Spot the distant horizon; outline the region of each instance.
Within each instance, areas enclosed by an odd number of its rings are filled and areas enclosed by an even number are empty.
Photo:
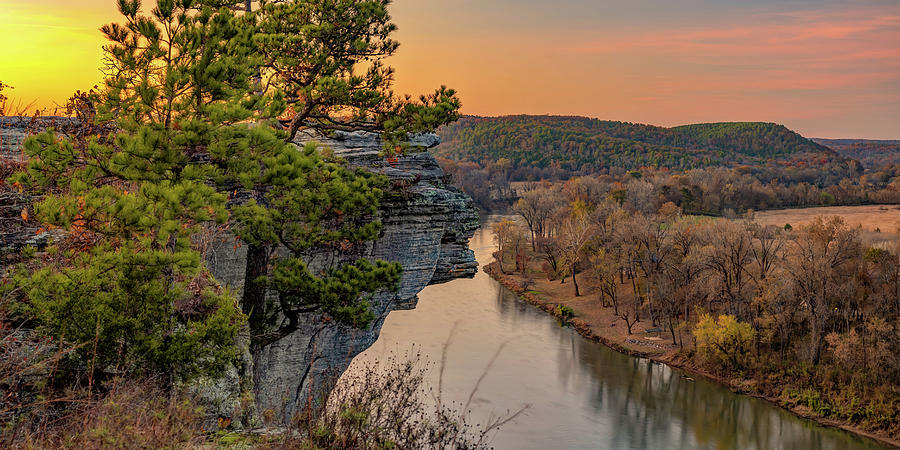
[[[396,68],[396,93],[418,95],[446,85],[459,91],[465,115],[550,114],[618,118],[613,120],[671,126],[722,121],[772,122],[782,124],[805,136],[835,136],[828,139],[900,140],[900,3],[890,0],[761,0],[747,3],[737,0],[646,0],[626,4],[609,0],[460,0],[451,4],[443,0],[394,0],[389,9],[398,28],[395,38],[402,44],[397,54],[387,62]],[[51,108],[75,92],[100,83],[103,37],[98,27],[121,19],[112,0],[0,0],[0,41],[15,44],[0,46],[0,81],[15,87],[8,95],[25,103],[37,100],[36,108]]]

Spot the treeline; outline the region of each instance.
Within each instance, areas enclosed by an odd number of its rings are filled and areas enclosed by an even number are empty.
[[[893,171],[880,177],[866,176],[851,179],[846,178],[822,188],[806,181],[794,182],[771,177],[762,170],[745,166],[736,169],[718,168],[697,169],[676,173],[656,170],[632,171],[619,175],[604,175],[573,178],[562,184],[566,190],[576,189],[587,192],[596,197],[608,192],[621,203],[637,210],[652,212],[670,201],[688,213],[708,215],[727,216],[753,210],[875,203],[900,203],[900,183],[893,182],[899,172]]]
[[[741,221],[684,216],[681,209],[669,201],[653,212],[619,200],[611,190],[598,197],[575,182],[560,186],[542,186],[524,193],[514,207],[525,223],[524,227],[507,220],[494,225],[501,270],[521,272],[526,280],[538,274],[552,280],[571,281],[576,297],[589,291],[633,333],[636,322],[643,328],[660,327],[691,363],[728,378],[752,380],[746,385],[761,394],[778,397],[786,403],[806,406],[820,416],[845,420],[869,430],[880,430],[896,437],[900,431],[900,285],[900,249],[895,246],[873,247],[860,238],[860,229],[848,226],[839,218],[820,218],[795,230],[757,224],[750,215]]]
[[[715,167],[677,171],[647,168],[628,171],[616,167],[599,174],[567,177],[566,181],[514,182],[516,172],[507,165],[491,163],[483,167],[478,164],[439,159],[451,181],[471,196],[480,207],[487,210],[505,210],[525,191],[539,185],[559,185],[568,190],[578,189],[598,198],[609,193],[621,203],[627,202],[632,208],[647,211],[655,211],[664,203],[671,202],[690,214],[717,215],[739,214],[751,210],[878,203],[900,203],[900,165],[890,165],[860,175],[857,166],[847,168],[848,176],[844,178],[833,178],[814,169],[784,168],[741,166],[734,168]],[[823,184],[814,182],[826,176]]]
[[[483,210],[491,211],[504,210],[510,206],[518,197],[509,180],[509,171],[502,167],[495,165],[484,167],[472,162],[459,162],[443,158],[437,157],[439,163],[446,175],[448,182],[459,188],[472,198],[476,205]]]
[[[557,169],[578,174],[595,173],[610,167],[633,169],[644,167],[683,169],[752,163],[759,164],[771,160],[777,160],[800,166],[810,165],[828,171],[844,163],[844,159],[831,150],[807,139],[781,125],[769,123],[718,123],[690,125],[670,128],[576,117],[521,115],[489,118],[468,116],[439,129],[443,142],[436,150],[438,155],[451,159],[478,163],[483,166],[504,161],[514,170],[527,169],[513,174],[516,180],[535,180],[527,170]]]

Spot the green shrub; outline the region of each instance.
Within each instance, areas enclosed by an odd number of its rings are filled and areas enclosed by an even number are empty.
[[[794,404],[808,407],[817,415],[823,417],[828,417],[835,414],[837,411],[829,402],[824,399],[822,394],[818,391],[813,389],[803,389],[801,390],[789,389],[785,391],[787,399]]]
[[[555,309],[554,313],[559,319],[564,320],[572,319],[575,315],[575,311],[571,307],[564,305],[558,304]]]
[[[49,265],[33,272],[21,271],[14,283],[25,293],[19,308],[21,314],[42,333],[60,340],[82,345],[71,356],[77,360],[77,366],[101,373],[111,368],[131,374],[159,374],[187,379],[199,374],[215,374],[237,355],[236,335],[245,320],[234,298],[219,288],[208,273],[200,272],[193,276],[176,272],[174,284],[167,281],[163,265],[158,265],[167,255],[149,251],[121,251],[99,248],[73,259],[73,264],[64,267]]]

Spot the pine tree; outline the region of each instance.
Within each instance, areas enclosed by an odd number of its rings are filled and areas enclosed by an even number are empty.
[[[357,327],[366,327],[374,319],[368,299],[382,289],[396,289],[402,268],[399,264],[378,260],[371,262],[365,259],[344,262],[342,255],[354,252],[358,246],[376,238],[381,224],[373,219],[387,179],[361,170],[351,171],[336,163],[325,161],[319,154],[315,145],[309,144],[301,151],[289,145],[279,154],[265,160],[260,182],[266,189],[262,205],[252,199],[248,204],[235,208],[239,236],[253,247],[263,249],[266,261],[277,246],[283,246],[289,253],[274,260],[271,276],[261,275],[252,281],[261,292],[270,287],[278,293],[278,305],[267,305],[264,296],[245,296],[245,310],[250,317],[251,330],[256,348],[276,341],[297,329],[300,315],[319,311],[339,323]]]
[[[401,266],[383,261],[347,260],[341,255],[349,254],[379,235],[380,224],[373,220],[387,179],[360,170],[352,171],[335,161],[326,161],[312,146],[299,150],[288,144],[257,159],[244,159],[250,169],[241,185],[249,191],[252,201],[234,210],[240,237],[249,244],[243,302],[256,348],[274,342],[297,328],[300,314],[315,312],[343,324],[366,328],[373,318],[368,299],[382,289],[394,289],[399,281]],[[443,87],[417,100],[395,97],[391,89],[394,70],[384,64],[383,59],[393,54],[399,44],[390,38],[395,29],[386,10],[390,0],[295,0],[282,2],[264,1],[245,18],[255,24],[254,44],[262,59],[257,69],[256,88],[261,94],[271,92],[289,106],[284,113],[267,116],[282,118],[287,129],[283,140],[290,143],[300,129],[313,129],[326,136],[335,130],[380,132],[387,152],[401,151],[409,133],[428,131],[458,118],[459,101],[454,91]],[[278,293],[278,303],[268,304],[265,294],[271,289]],[[279,246],[287,249],[288,255],[270,261]]]
[[[392,88],[394,69],[385,64],[385,59],[393,55],[400,44],[391,37],[397,28],[387,10],[392,0],[309,0],[269,1],[263,0],[254,15],[258,28],[255,40],[264,59],[262,70],[265,80],[262,84],[283,92],[292,112],[286,121],[289,141],[302,129],[310,127],[320,130],[365,130],[382,132],[389,151],[405,141],[408,133],[429,131],[457,119],[460,102],[454,90],[442,86],[429,95],[423,95],[416,99],[395,97]]]
[[[91,362],[91,370],[113,367],[187,377],[219,368],[236,354],[235,336],[244,319],[231,296],[205,271],[192,237],[205,225],[225,223],[227,195],[217,190],[214,182],[226,179],[225,170],[239,179],[245,166],[229,163],[235,153],[254,154],[254,150],[280,140],[272,128],[247,126],[257,112],[278,108],[278,101],[249,93],[249,79],[256,66],[252,50],[252,26],[215,1],[159,0],[149,16],[141,14],[138,0],[118,0],[124,21],[102,27],[108,39],[104,87],[73,97],[73,109],[82,112],[80,128],[89,131],[69,140],[50,130],[27,141],[24,148],[30,159],[27,172],[19,175],[18,182],[46,195],[34,208],[38,218],[49,227],[66,229],[66,238],[50,247],[45,260],[21,269],[17,278],[23,309],[36,324],[53,335],[77,343],[97,340],[95,357],[93,345],[82,347],[82,360]]]

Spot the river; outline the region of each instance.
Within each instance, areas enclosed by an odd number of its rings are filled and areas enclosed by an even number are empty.
[[[448,343],[442,383],[443,400],[464,403],[475,386],[479,385],[470,409],[476,422],[529,405],[523,414],[503,427],[491,443],[498,449],[674,449],[679,448],[738,449],[838,449],[881,448],[871,441],[797,417],[765,401],[735,394],[720,385],[697,378],[694,382],[677,370],[649,360],[622,355],[600,344],[589,342],[567,327],[561,327],[553,317],[520,300],[481,271],[475,277],[425,288],[415,310],[391,312],[376,343],[353,362],[381,359],[390,353],[404,354],[414,345],[428,361],[440,362],[444,343]],[[489,230],[480,228],[469,243],[481,265],[489,262],[494,248]],[[431,383],[436,386],[437,373],[432,373]]]

